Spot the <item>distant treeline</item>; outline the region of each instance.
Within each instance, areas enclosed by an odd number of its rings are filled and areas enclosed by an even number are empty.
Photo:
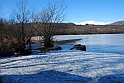
[[[55,34],[56,35],[72,35],[87,34],[119,34],[124,33],[124,25],[76,25],[73,23],[58,23],[60,24],[55,24],[57,25],[56,30],[57,30]],[[39,29],[43,27],[37,27],[38,23],[26,23],[26,32],[28,35],[30,31],[31,33],[31,30],[33,30],[32,35],[37,36],[39,36]],[[9,30],[10,31],[14,29],[12,28],[17,29],[18,29],[17,24],[13,25],[15,24],[10,25],[6,26],[6,30],[8,31]],[[33,24],[33,28],[32,26]],[[8,26],[8,29],[7,28]]]
[[[72,35],[87,34],[119,34],[124,33],[124,25],[76,25],[73,23],[60,23],[58,27],[59,28],[57,33],[56,31],[56,35]]]

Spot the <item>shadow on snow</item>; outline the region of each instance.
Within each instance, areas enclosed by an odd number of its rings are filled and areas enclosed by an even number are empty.
[[[35,74],[31,74],[19,75],[11,75],[3,76],[2,78],[2,82],[4,79],[4,82],[2,83],[123,83],[124,81],[124,74],[117,74],[109,75],[101,77],[95,78],[96,79],[92,78],[84,77],[71,74],[63,72],[61,72],[53,70],[49,70],[47,71],[43,71],[39,73]]]
[[[91,78],[84,77],[71,74],[63,72],[61,72],[53,70],[47,70],[49,71],[45,71],[35,74],[20,75],[11,75],[3,76],[2,81],[4,80],[4,83],[84,83],[91,80]]]

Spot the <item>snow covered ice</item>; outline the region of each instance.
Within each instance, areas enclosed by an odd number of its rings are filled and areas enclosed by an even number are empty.
[[[3,83],[124,83],[124,55],[111,53],[101,53],[91,52],[87,52],[72,50],[67,50],[68,47],[66,45],[62,45],[62,46],[64,49],[60,51],[53,51],[45,53],[38,53],[34,52],[34,54],[26,56],[13,57],[1,58],[0,59],[0,77]]]

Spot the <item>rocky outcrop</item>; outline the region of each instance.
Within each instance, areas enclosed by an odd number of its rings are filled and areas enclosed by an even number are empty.
[[[45,52],[57,50],[61,50],[63,49],[59,46],[55,46],[53,47],[49,47],[45,48],[45,47],[37,49],[38,50],[42,53],[43,52]]]
[[[74,46],[74,47],[69,50],[79,50],[86,51],[86,46],[85,45],[77,44],[75,45]]]

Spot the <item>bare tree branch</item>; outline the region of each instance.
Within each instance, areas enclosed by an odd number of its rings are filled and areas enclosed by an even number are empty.
[[[40,24],[41,30],[40,30],[42,33],[43,38],[44,42],[44,46],[46,47],[50,47],[53,46],[52,41],[54,34],[55,36],[56,31],[59,31],[56,29],[60,29],[58,28],[57,28],[59,23],[61,23],[66,19],[66,15],[65,11],[67,7],[64,3],[64,2],[60,3],[53,3],[55,4],[48,3],[48,6],[44,8],[41,12],[39,16],[40,16]]]
[[[14,33],[13,35],[17,40],[19,45],[20,46],[18,46],[21,52],[23,53],[25,49],[26,42],[28,38],[29,37],[31,36],[30,33],[28,35],[26,30],[28,29],[27,28],[27,23],[31,22],[30,21],[30,11],[28,10],[28,6],[26,0],[22,0],[18,2],[17,1],[16,8],[13,12],[13,16],[12,14],[13,17],[12,17],[14,21],[15,22],[17,22],[12,25],[14,26],[10,26],[14,28],[13,31],[15,34],[16,32],[16,36]]]

